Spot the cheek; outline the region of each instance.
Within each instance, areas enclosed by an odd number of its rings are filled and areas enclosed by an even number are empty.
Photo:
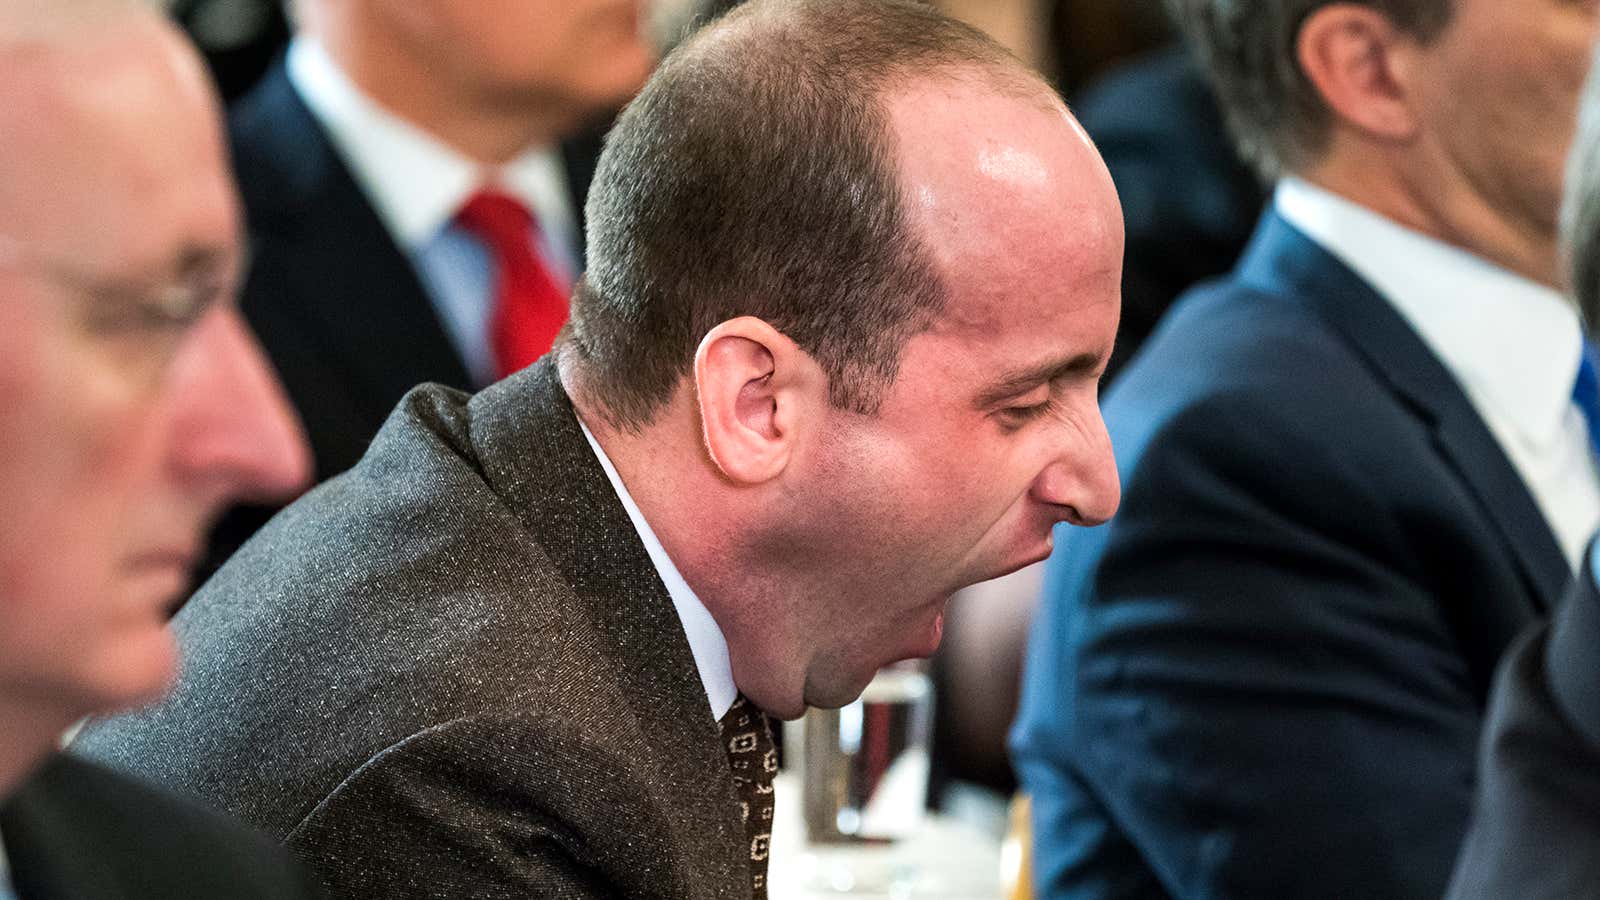
[[[78,379],[18,378],[0,375],[0,494],[7,502],[0,528],[0,683],[32,686],[66,707],[83,711],[118,707],[150,697],[170,679],[176,650],[164,624],[163,603],[151,600],[153,594],[171,587],[148,584],[128,568],[129,551],[137,538],[153,531],[146,519],[159,491],[159,450],[147,405],[130,403],[130,395],[85,372]]]
[[[1556,15],[1543,10],[1511,20],[1481,23],[1453,49],[1450,66],[1455,76],[1439,86],[1438,102],[1449,112],[1449,121],[1442,123],[1458,140],[1475,142],[1494,154],[1502,165],[1511,164],[1523,168],[1522,177],[1557,175],[1573,130],[1579,93],[1589,68],[1595,33],[1594,16],[1565,10]],[[1530,164],[1537,165],[1537,171],[1525,171]],[[1509,13],[1517,4],[1505,4]]]
[[[102,597],[121,559],[120,548],[130,546],[144,529],[141,513],[156,508],[165,485],[160,414],[146,385],[90,354],[69,346],[50,354],[50,361],[25,373],[13,370],[0,378],[0,398],[8,398],[0,415],[0,495],[6,498],[0,590],[59,594],[64,591]]]

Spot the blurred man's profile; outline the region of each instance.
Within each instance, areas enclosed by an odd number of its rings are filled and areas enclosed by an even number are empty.
[[[233,304],[243,259],[238,203],[228,173],[216,99],[194,52],[176,32],[139,4],[114,0],[68,0],[46,4],[0,1],[0,496],[0,784],[0,845],[17,896],[299,896],[282,854],[220,818],[53,751],[61,734],[79,718],[156,700],[176,675],[176,643],[166,619],[202,550],[206,529],[224,504],[241,497],[278,497],[303,485],[308,462],[298,424]]]

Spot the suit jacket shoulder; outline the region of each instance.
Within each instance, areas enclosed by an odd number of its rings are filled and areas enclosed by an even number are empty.
[[[681,624],[628,518],[586,442],[548,359],[472,398],[438,387],[422,387],[405,398],[359,465],[290,506],[240,552],[175,619],[186,663],[172,699],[154,710],[87,729],[78,745],[106,760],[206,798],[296,847],[338,895],[418,893],[483,896],[586,890],[668,897],[710,897],[748,882],[748,861],[728,762]]]
[[[0,812],[0,827],[20,898],[38,898],[305,898],[318,895],[288,852],[221,815],[85,761],[58,754],[33,776]]]
[[[1441,892],[1465,826],[1477,735],[1494,665],[1507,644],[1561,589],[1567,565],[1530,495],[1461,390],[1394,310],[1349,270],[1271,214],[1233,277],[1187,296],[1133,362],[1108,398],[1105,413],[1125,487],[1119,516],[1102,529],[1064,531],[1050,560],[1013,747],[1034,799],[1041,892],[1119,897],[1119,885],[1178,896],[1409,897]]]

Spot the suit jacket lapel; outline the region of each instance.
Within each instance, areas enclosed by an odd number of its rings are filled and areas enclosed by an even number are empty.
[[[256,276],[275,276],[281,289],[258,297],[246,290],[246,303],[274,304],[273,313],[300,317],[307,333],[321,338],[320,352],[334,365],[345,367],[354,382],[365,385],[385,415],[395,399],[417,383],[429,379],[465,389],[472,386],[464,364],[452,346],[411,263],[393,241],[317,121],[294,90],[281,62],[234,112],[230,125],[253,236],[257,236]]]
[[[748,858],[731,769],[680,619],[626,513],[577,424],[576,415],[558,379],[552,353],[520,373],[482,391],[471,400],[474,443],[488,482],[506,499],[583,602],[605,639],[615,645],[622,695],[634,700],[645,734],[652,736],[661,788],[684,817],[690,831],[710,848],[702,871],[710,883],[748,887]]]
[[[1240,278],[1273,293],[1288,295],[1308,304],[1345,337],[1385,383],[1431,425],[1439,452],[1475,496],[1486,518],[1501,535],[1524,580],[1535,608],[1542,611],[1551,605],[1571,576],[1570,568],[1552,530],[1521,477],[1458,383],[1398,312],[1355,273],[1275,213],[1267,213],[1240,265]]]

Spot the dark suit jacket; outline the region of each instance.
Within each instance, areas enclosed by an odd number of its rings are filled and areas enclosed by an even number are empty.
[[[173,898],[240,900],[247,898],[307,898],[319,895],[287,852],[218,814],[80,760],[60,754],[51,759],[0,808],[0,833],[11,868],[14,885],[21,900],[169,900]]]
[[[729,763],[678,616],[620,502],[590,450],[548,358],[473,397],[431,385],[408,394],[357,467],[296,501],[247,544],[175,619],[186,665],[169,702],[142,714],[89,727],[76,744],[84,752],[211,801],[288,843],[318,871],[335,897],[749,897],[748,853]]]
[[[1453,900],[1516,898],[1559,900],[1600,896],[1600,595],[1588,564],[1551,620],[1530,629],[1509,652],[1498,675],[1486,727],[1473,820],[1448,896]]]
[[[1182,300],[1112,392],[1105,411],[1125,487],[1120,513],[1106,528],[1058,531],[1012,746],[1026,785],[1034,794],[1037,880],[1045,897],[1430,898],[1443,891],[1467,821],[1477,739],[1493,667],[1510,639],[1556,597],[1571,574],[1555,539],[1514,468],[1455,381],[1393,308],[1342,264],[1274,214],[1267,215],[1234,276]]]
[[[241,296],[242,311],[276,369],[305,424],[319,481],[353,466],[401,396],[419,383],[434,382],[466,390],[474,387],[408,256],[396,245],[330,139],[296,92],[281,61],[231,112],[228,128],[250,234],[252,265]],[[583,207],[601,143],[597,133],[564,144],[563,152],[581,237]],[[234,510],[216,530],[206,575],[264,523],[276,507]]]

